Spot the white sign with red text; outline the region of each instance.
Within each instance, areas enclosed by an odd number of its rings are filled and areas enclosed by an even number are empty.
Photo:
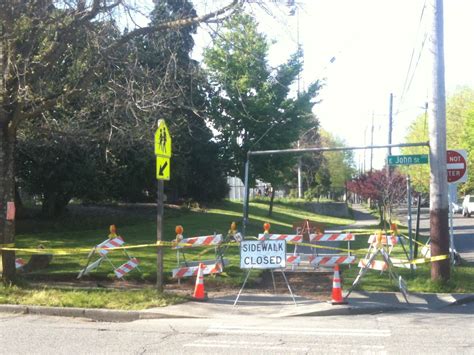
[[[457,183],[466,182],[468,177],[467,170],[467,154],[466,150],[447,150],[447,173],[448,183]]]

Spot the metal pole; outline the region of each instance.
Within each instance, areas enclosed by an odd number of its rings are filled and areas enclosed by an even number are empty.
[[[418,241],[420,225],[420,221],[421,203],[421,194],[418,195],[417,206],[417,215],[416,226],[415,235],[414,254],[414,258],[415,260],[418,256]]]
[[[451,261],[454,266],[455,263],[455,254],[454,237],[453,239],[454,233],[453,219],[452,204],[452,196],[451,192],[453,191],[449,191],[448,196],[449,216],[449,223],[450,233],[449,231],[450,237],[450,253]],[[455,190],[457,186],[453,184],[448,184],[450,190],[452,190],[453,189],[453,185]]]
[[[245,238],[246,234],[246,228],[248,223],[249,205],[249,174],[250,154],[250,150],[247,155],[247,159],[245,165],[245,172],[244,185],[245,183],[244,192],[243,214],[243,221],[242,234]]]
[[[412,232],[411,203],[412,203],[411,198],[411,186],[410,175],[408,175],[406,179],[407,183],[407,191],[408,199],[407,197],[408,203],[408,213],[407,217],[408,225],[409,245],[409,257],[410,261],[413,260],[413,247]],[[414,265],[410,264],[410,268],[413,272],[413,266]]]
[[[389,120],[388,139],[388,144],[391,145],[392,143],[392,138],[393,120],[393,95],[391,92],[390,96],[389,105]],[[390,156],[392,152],[390,146],[388,149],[388,153]]]
[[[297,173],[298,177],[298,198],[300,198],[300,200],[303,196],[302,189],[302,170],[301,172],[302,164],[301,157],[299,157],[298,162],[298,169]]]
[[[297,178],[298,180],[298,198],[302,198],[302,179],[301,172],[302,164],[301,157],[299,157],[298,162]],[[300,148],[300,142],[298,139],[297,144],[297,148]]]
[[[254,151],[249,151],[247,156],[256,155],[281,154],[297,153],[314,152],[344,151],[353,150],[357,150],[376,149],[394,147],[429,147],[431,143],[427,142],[420,142],[416,143],[406,143],[386,145],[361,146],[343,147],[315,147],[309,148],[287,149],[274,150]]]
[[[370,145],[373,146],[374,134],[374,113],[372,113],[371,133]],[[373,168],[373,148],[371,148],[370,153],[370,172],[372,172]]]
[[[163,222],[164,200],[164,180],[158,180],[157,195],[157,232],[156,230],[157,244],[158,244],[162,241],[163,229]],[[159,245],[157,248],[157,277],[156,286],[158,291],[161,292],[163,291],[163,250]]]

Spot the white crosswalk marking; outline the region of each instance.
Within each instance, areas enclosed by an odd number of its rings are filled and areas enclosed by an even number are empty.
[[[342,336],[367,337],[368,333],[372,337],[389,337],[391,334],[390,330],[378,329],[372,329],[368,330],[366,329],[316,328],[312,329],[304,328],[292,328],[288,329],[279,327],[268,327],[246,326],[213,326],[206,330],[206,333],[227,334],[284,334],[289,335],[293,334],[298,335],[327,336],[332,336],[337,335]]]
[[[255,351],[272,350],[280,353],[309,352],[314,349],[314,342],[309,343],[299,341],[293,344],[289,344],[286,342],[276,341],[278,342],[259,341],[216,339],[199,339],[192,343],[182,345],[187,348],[201,348],[224,349],[228,349],[251,350]],[[372,351],[379,353],[385,349],[385,345],[374,345],[360,344],[356,346],[353,344],[332,344],[331,347],[333,351],[351,350]]]

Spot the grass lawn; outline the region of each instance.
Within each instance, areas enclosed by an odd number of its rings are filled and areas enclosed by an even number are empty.
[[[107,223],[102,222],[100,217],[95,220],[89,216],[83,225],[89,228],[81,230],[79,224],[70,230],[70,222],[68,218],[54,224],[54,232],[41,231],[37,234],[32,229],[27,233],[19,233],[16,238],[16,246],[20,248],[33,248],[40,244],[48,248],[58,249],[65,248],[91,248],[107,238],[109,223],[117,224],[118,234],[122,236],[127,244],[133,245],[146,244],[152,244],[156,242],[156,217],[154,208],[150,207],[147,211],[143,208],[137,211],[129,210],[125,220],[120,214],[114,220],[107,216]],[[188,237],[218,233],[226,235],[232,221],[240,222],[242,214],[242,204],[238,202],[226,201],[216,206],[203,210],[187,210],[165,209],[163,240],[170,241],[175,238],[175,226],[181,224],[184,228],[184,237]],[[352,220],[313,214],[299,208],[297,204],[276,204],[271,218],[267,217],[268,209],[268,204],[261,202],[250,203],[250,220],[247,228],[248,236],[255,236],[263,231],[263,222],[271,223],[271,231],[275,233],[292,233],[292,223],[306,219],[330,226],[350,224]],[[80,269],[85,265],[87,258],[87,252],[73,255],[55,255],[49,269],[29,273],[30,277],[39,276],[54,279],[60,279],[76,277]],[[156,279],[156,248],[145,248],[143,249],[134,249],[128,252],[138,258],[143,274],[135,272],[130,273],[128,278],[135,279],[143,278],[150,281]],[[169,248],[164,248],[164,269],[166,278],[171,276],[171,271],[177,264],[176,251]],[[201,249],[187,252],[189,261],[205,258],[214,258],[214,248]],[[104,262],[100,268],[92,273],[94,277],[114,277],[112,268]],[[227,250],[226,257],[231,260],[231,265],[238,266],[239,249],[235,247]],[[112,262],[117,266],[125,260],[121,251],[115,251],[109,254]],[[16,256],[28,259],[29,255],[18,252]]]
[[[141,274],[133,270],[126,278],[131,282],[149,285],[138,290],[117,290],[94,288],[80,289],[74,286],[78,272],[86,264],[87,252],[70,255],[54,255],[49,268],[20,275],[18,283],[14,286],[0,285],[0,303],[87,307],[94,308],[142,309],[182,302],[185,298],[167,293],[157,293],[151,286],[156,279],[156,248],[144,248],[131,250],[130,254],[140,259]],[[119,233],[128,245],[151,244],[156,241],[156,213],[154,207],[138,205],[130,207],[89,207],[73,206],[69,215],[54,221],[34,219],[18,220],[16,244],[19,248],[33,248],[41,244],[48,248],[91,248],[107,238],[109,224],[116,224]],[[184,227],[184,237],[219,233],[226,234],[232,221],[241,222],[242,204],[234,201],[226,201],[207,209],[184,209],[171,206],[165,209],[164,224],[164,239],[171,242],[175,237],[174,227],[179,224]],[[337,218],[311,213],[303,208],[301,201],[282,201],[275,204],[272,218],[268,218],[268,202],[260,200],[250,203],[249,224],[247,228],[248,236],[255,236],[262,231],[263,222],[270,222],[272,233],[292,233],[292,224],[306,219],[330,227],[353,224],[353,219]],[[417,265],[415,273],[405,269],[394,269],[407,281],[409,292],[474,292],[474,267],[463,265],[453,268],[451,280],[446,286],[430,282],[430,264]],[[223,274],[217,276],[212,282],[238,289],[242,283],[244,274],[239,267],[239,251],[237,247],[229,247],[226,252],[226,257],[230,262]],[[369,270],[357,289],[363,290],[398,291],[397,285],[391,282],[387,274]],[[99,268],[83,279],[91,282],[112,281],[115,277],[111,266],[104,262]],[[176,250],[164,248],[164,273],[166,282],[171,283],[171,270],[177,266]],[[214,248],[204,249],[200,248],[187,253],[187,261],[215,258]],[[367,250],[368,233],[356,236],[356,242],[351,244],[358,257],[363,257]],[[356,266],[343,268],[344,290],[350,287],[359,270]],[[126,260],[120,250],[109,253],[112,262],[117,266]],[[406,259],[402,247],[398,244],[392,252],[392,256]],[[70,281],[74,287],[68,288],[55,285],[55,281]],[[18,252],[17,256],[28,260],[31,255]],[[31,281],[42,281],[42,287],[32,286]],[[260,275],[256,272],[251,274],[254,280]]]
[[[396,267],[394,269],[395,273],[401,276],[407,283],[409,292],[462,293],[474,293],[474,266],[465,263],[451,268],[451,279],[447,284],[443,285],[440,283],[431,281],[431,263],[417,264],[413,272],[409,269]],[[398,284],[390,280],[389,274],[374,270],[368,270],[357,287],[358,290],[373,291],[399,291]],[[401,227],[402,243],[396,245],[391,252],[390,257],[406,260],[409,249],[408,230]],[[356,241],[352,244],[352,248],[356,250],[356,254],[360,257],[364,257],[367,251],[369,244],[367,243],[369,234],[356,236]],[[349,268],[345,267],[343,271],[344,279],[343,285],[344,289],[348,289],[352,284],[360,269],[356,267]],[[424,235],[419,237],[418,258],[424,257],[420,254],[421,249],[421,245],[427,241],[428,236]],[[379,230],[376,226],[369,228],[375,232]],[[383,260],[380,255],[376,260]]]
[[[89,207],[73,206],[70,214],[58,220],[53,221],[30,219],[18,221],[16,246],[20,248],[34,248],[40,244],[48,248],[56,249],[67,248],[91,248],[107,238],[109,224],[117,224],[118,232],[128,245],[151,244],[156,241],[156,212],[153,206],[140,206],[125,208]],[[86,263],[88,253],[79,253],[71,255],[54,255],[49,268],[20,275],[17,286],[0,286],[0,303],[49,305],[56,306],[103,307],[107,308],[136,309],[170,304],[183,301],[182,297],[158,293],[151,288],[132,291],[93,289],[66,289],[55,286],[54,281],[74,281],[78,273]],[[233,201],[225,201],[208,209],[192,209],[166,208],[164,218],[164,240],[170,241],[175,238],[175,226],[179,224],[184,227],[184,237],[221,233],[226,235],[232,221],[240,222],[242,214],[242,203]],[[307,219],[325,225],[329,228],[336,225],[346,225],[352,223],[352,219],[338,218],[311,213],[302,208],[300,203],[283,202],[275,204],[272,217],[268,218],[268,202],[259,200],[250,204],[249,224],[247,230],[249,236],[255,236],[262,231],[264,222],[271,223],[273,233],[292,233],[292,223]],[[156,280],[156,248],[132,249],[128,252],[138,258],[142,272],[133,271],[126,276],[128,280],[150,284]],[[244,275],[239,266],[239,251],[237,247],[227,248],[226,257],[230,262],[224,273],[216,278],[215,282],[237,287],[241,285]],[[115,277],[111,266],[104,261],[100,268],[83,278],[90,281],[113,280]],[[171,282],[171,270],[177,266],[176,251],[169,248],[164,248],[164,272],[166,282]],[[199,249],[186,252],[188,261],[216,258],[214,248]],[[110,252],[110,259],[116,267],[126,260],[121,251]],[[29,282],[41,280],[44,286],[33,288]],[[16,256],[29,260],[30,254],[18,252]],[[251,274],[251,281],[259,276],[257,272]],[[113,301],[116,292],[120,301]]]

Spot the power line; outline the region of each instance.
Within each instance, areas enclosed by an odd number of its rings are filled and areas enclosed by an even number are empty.
[[[412,51],[408,67],[403,86],[402,91],[400,98],[400,106],[405,98],[405,96],[409,89],[415,73],[418,65],[419,60],[421,56],[421,52],[423,51],[424,45],[426,41],[427,34],[425,30],[425,38],[423,39],[422,46],[420,50],[420,54],[410,79],[410,73],[411,71],[416,50],[416,45],[419,35],[420,29],[422,24],[426,6],[426,0],[425,0],[420,14],[418,26]]]

